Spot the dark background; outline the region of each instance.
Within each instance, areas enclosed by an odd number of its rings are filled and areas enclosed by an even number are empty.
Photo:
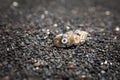
[[[119,80],[120,74],[120,29],[120,0],[0,0],[0,80],[44,80],[79,80],[83,79],[92,80]],[[58,48],[53,46],[53,39],[57,34],[65,32],[71,30],[75,30],[80,29],[89,32],[89,39],[85,43],[79,44],[75,47],[65,48]]]

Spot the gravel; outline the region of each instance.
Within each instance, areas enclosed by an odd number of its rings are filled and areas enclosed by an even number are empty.
[[[120,15],[119,0],[113,1],[115,0],[108,0],[110,1],[102,0],[91,0],[93,1],[87,0],[33,0],[0,0],[0,80],[119,80],[120,74],[120,19]],[[73,46],[69,48],[60,48],[53,46],[53,39],[57,34],[65,32],[71,30],[75,30],[80,29],[89,32],[89,36],[85,43],[82,43],[76,46]]]

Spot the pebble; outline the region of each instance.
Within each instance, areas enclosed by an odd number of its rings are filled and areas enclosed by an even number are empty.
[[[39,17],[41,17],[41,19],[45,19],[45,15],[43,14]]]
[[[104,74],[105,72],[106,71],[102,70],[101,73]]]
[[[23,42],[20,43],[21,46],[25,46],[25,43]]]
[[[104,64],[107,64],[109,62],[105,61]]]
[[[38,67],[34,68],[37,70],[40,68]]]
[[[40,62],[39,61],[35,63],[34,66],[40,66]]]
[[[83,25],[82,23],[78,25],[82,27],[86,25],[84,24]]]
[[[87,75],[83,74],[82,75],[81,73],[80,78],[83,79],[87,78]]]
[[[48,12],[46,9],[44,12],[47,16]]]
[[[45,39],[49,36],[45,36],[44,39]]]
[[[59,25],[57,24],[53,24],[53,27],[57,27]]]
[[[15,1],[11,4],[15,7],[17,7],[19,5],[17,1],[16,3]]]
[[[49,36],[50,32],[50,31],[51,30],[47,29],[47,33]]]
[[[110,11],[105,11],[105,15],[109,16],[111,13]]]
[[[86,57],[89,57],[89,55],[86,55]]]
[[[69,30],[71,28],[68,26],[66,26],[66,29]]]
[[[70,69],[74,69],[75,67],[75,65],[74,64],[70,64],[69,67]]]
[[[6,48],[8,52],[10,49],[10,48]]]
[[[110,61],[110,65],[113,65],[112,61],[111,63]]]
[[[118,27],[115,28],[116,31],[120,31],[120,28]]]

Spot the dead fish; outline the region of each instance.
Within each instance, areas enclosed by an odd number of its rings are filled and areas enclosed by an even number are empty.
[[[73,31],[69,31],[63,34],[59,34],[55,36],[54,41],[54,45],[57,47],[68,47],[73,45],[77,45],[77,44],[85,42],[85,41],[87,38],[88,32],[79,30],[75,30]]]

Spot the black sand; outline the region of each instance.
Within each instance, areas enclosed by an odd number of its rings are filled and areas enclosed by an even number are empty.
[[[0,80],[119,80],[120,76],[120,0],[0,0]],[[52,42],[55,35],[64,32],[71,30],[75,30],[76,29],[85,30],[89,32],[89,38],[84,44],[80,44],[76,47],[74,46],[70,48],[60,48],[54,47]]]

